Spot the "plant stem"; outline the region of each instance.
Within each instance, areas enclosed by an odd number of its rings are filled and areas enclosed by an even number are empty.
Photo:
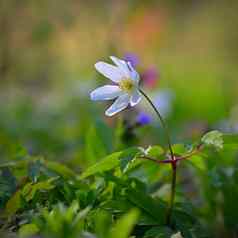
[[[165,122],[163,118],[158,110],[151,100],[143,90],[139,88],[140,93],[142,94],[152,107],[156,113],[161,123],[166,135],[167,139],[167,141],[171,157],[170,163],[171,163],[172,168],[172,172],[171,191],[170,198],[167,216],[167,225],[171,226],[172,209],[173,211],[174,202],[176,187],[177,166],[177,161],[174,155],[170,138],[169,131]],[[153,161],[154,160],[150,158],[150,160],[151,160]]]
[[[176,159],[174,158],[174,154],[172,148],[172,146],[170,138],[168,129],[166,124],[163,118],[160,113],[156,107],[153,103],[152,101],[147,95],[140,87],[139,90],[142,95],[143,95],[152,107],[156,113],[158,117],[165,132],[167,139],[167,141],[170,152],[172,160]]]
[[[179,161],[190,158],[191,157],[194,155],[195,155],[202,151],[203,147],[203,144],[199,144],[193,151],[188,154],[183,155],[183,156],[175,158],[178,160],[176,161]]]
[[[172,214],[174,203],[175,193],[176,189],[176,185],[177,169],[177,163],[175,162],[173,163],[171,163],[172,169],[172,175],[171,188],[171,192],[169,206],[167,216],[167,221],[166,221],[168,225],[171,225],[171,220]]]
[[[165,160],[160,160],[144,155],[139,158],[147,160],[154,162],[158,164],[166,164],[171,163],[171,159]]]

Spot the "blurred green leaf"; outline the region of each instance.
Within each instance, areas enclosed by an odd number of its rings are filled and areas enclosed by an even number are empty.
[[[53,161],[44,160],[44,165],[49,169],[55,172],[66,179],[70,179],[76,177],[76,175],[73,170],[72,170],[65,165],[61,163]]]
[[[223,145],[224,143],[223,138],[223,134],[220,132],[216,130],[212,131],[211,131],[207,133],[203,136],[201,140],[205,145],[214,147],[215,148],[218,150],[219,150],[223,149]]]
[[[134,209],[133,209],[119,219],[111,230],[110,233],[109,238],[128,238],[135,224],[139,217],[139,213],[138,210]]]
[[[19,234],[19,238],[23,238],[32,237],[32,236],[37,234],[39,232],[39,228],[34,224],[26,224],[22,226],[21,226],[18,233]]]
[[[2,208],[6,202],[15,191],[16,189],[16,179],[13,175],[9,168],[5,167],[7,168],[0,168],[0,208]]]
[[[9,217],[15,214],[17,211],[21,206],[21,190],[17,190],[19,191],[16,191],[13,195],[8,201],[5,208],[4,214]]]
[[[169,227],[157,226],[159,227],[154,227],[148,230],[143,237],[144,238],[170,238],[173,233],[173,232]]]
[[[112,225],[112,215],[108,212],[105,211],[101,209],[97,211],[96,212],[94,217],[95,221],[95,230],[98,237],[99,238],[103,238],[108,237],[109,233],[109,231],[108,227],[111,227]]]
[[[33,199],[36,193],[36,192],[41,191],[48,191],[54,188],[56,186],[52,183],[58,178],[56,177],[52,178],[51,178],[45,181],[40,182],[33,184],[35,183],[28,183],[25,185],[21,191],[22,196],[29,202],[29,201]]]
[[[111,129],[107,126],[104,122],[96,120],[94,124],[90,126],[86,133],[85,144],[85,156],[87,157],[87,161],[91,163],[91,164],[97,162],[99,158],[102,158],[112,151],[113,141]]]
[[[154,218],[158,225],[163,225],[165,221],[166,210],[165,203],[164,205],[161,201],[153,199],[151,196],[141,191],[134,189],[130,188],[126,190],[126,195],[127,199],[139,208],[141,209],[152,217]]]
[[[205,158],[202,157],[198,155],[193,155],[192,157],[185,161],[188,163],[189,163],[197,169],[198,169],[205,172],[207,167],[206,168]]]
[[[180,154],[178,155],[183,154],[184,154],[188,151],[187,150],[184,144],[175,144],[173,145],[172,146],[173,152],[176,154]]]

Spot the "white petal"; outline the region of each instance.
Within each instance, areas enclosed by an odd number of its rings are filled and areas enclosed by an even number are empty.
[[[115,98],[121,95],[122,94],[122,90],[117,86],[110,85],[107,85],[100,87],[96,89],[90,93],[91,100],[97,101],[98,100],[110,100]]]
[[[130,105],[133,106],[134,106],[139,103],[142,97],[141,96],[139,91],[137,90],[135,90],[130,98]]]
[[[129,78],[130,76],[130,71],[126,62],[125,61],[118,58],[114,56],[110,56],[111,60],[116,64],[125,76],[125,77]]]
[[[124,76],[118,67],[112,65],[104,62],[98,62],[95,64],[95,68],[98,69],[96,70],[105,76],[106,77],[110,79],[115,82],[119,82]]]
[[[130,62],[127,62],[128,66],[130,70],[130,78],[131,78],[135,81],[137,82],[135,83],[139,83],[139,79],[140,79],[139,75],[135,69],[133,67]]]
[[[128,106],[130,97],[128,94],[124,94],[120,96],[119,96],[113,104],[106,110],[105,114],[108,116],[112,116],[126,108]]]

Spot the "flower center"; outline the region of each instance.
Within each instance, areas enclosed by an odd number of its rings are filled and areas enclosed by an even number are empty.
[[[129,93],[133,90],[134,86],[133,80],[129,78],[124,78],[119,82],[119,86],[121,89],[122,90],[128,93]]]

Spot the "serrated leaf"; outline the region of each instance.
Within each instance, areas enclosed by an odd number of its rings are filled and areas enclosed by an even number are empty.
[[[212,131],[211,131],[207,133],[203,136],[201,140],[205,145],[214,147],[215,149],[219,150],[223,149],[223,145],[224,143],[223,138],[223,134],[220,132],[216,130]]]
[[[109,238],[128,238],[131,232],[139,217],[139,212],[137,209],[133,209],[119,219],[111,230],[110,233]]]

